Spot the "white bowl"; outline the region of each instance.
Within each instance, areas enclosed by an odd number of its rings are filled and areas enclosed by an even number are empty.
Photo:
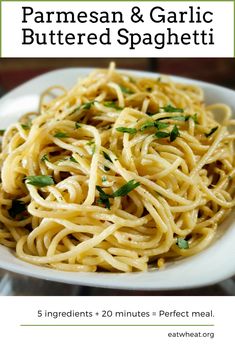
[[[217,240],[207,249],[196,255],[170,264],[163,270],[153,270],[146,272],[123,274],[99,273],[85,273],[65,272],[29,264],[18,259],[13,252],[4,246],[0,246],[0,267],[4,269],[29,276],[55,281],[73,284],[98,287],[129,289],[154,290],[179,289],[195,287],[213,284],[229,277],[235,274],[235,223],[234,218],[235,212],[233,212],[219,228]],[[0,129],[6,128],[9,124],[15,121],[24,113],[37,109],[40,93],[46,88],[51,85],[62,85],[69,88],[76,83],[77,78],[88,74],[92,70],[89,68],[70,68],[50,72],[31,80],[8,93],[0,101]],[[189,83],[198,85],[204,90],[207,104],[215,102],[222,102],[228,104],[235,114],[235,92],[229,89],[207,83],[179,77],[173,77],[174,81]],[[135,71],[131,71],[132,75],[155,77],[159,74],[145,72]],[[123,70],[121,72],[130,72]]]

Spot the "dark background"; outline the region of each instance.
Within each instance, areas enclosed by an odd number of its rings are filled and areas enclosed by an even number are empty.
[[[171,59],[144,58],[142,59],[131,58],[125,59],[117,59],[113,58],[109,59],[56,59],[0,59],[0,96],[22,83],[34,77],[51,70],[69,67],[107,67],[110,61],[115,61],[118,68],[122,68],[157,72],[165,74],[169,74],[183,76],[218,84],[224,86],[235,89],[235,59]],[[188,295],[235,295],[235,277],[212,286],[200,288],[176,291],[130,291],[92,288],[50,282],[10,273],[0,270],[0,295]]]
[[[200,59],[166,59],[162,58],[158,59],[154,58],[149,59],[149,58],[138,59],[134,58],[121,59],[109,58],[96,59],[92,58],[78,59],[60,59],[54,58],[52,59],[0,59],[0,86],[2,91],[6,92],[12,89],[18,85],[36,76],[51,70],[69,67],[107,67],[111,60],[115,61],[117,65],[117,68],[121,68],[141,70],[151,71],[188,77],[219,84],[225,86],[232,88],[235,88],[235,59],[216,59],[212,58]]]

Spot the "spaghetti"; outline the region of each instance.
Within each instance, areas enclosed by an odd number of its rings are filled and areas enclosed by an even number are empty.
[[[142,271],[152,267],[162,268],[167,261],[193,255],[202,251],[214,240],[217,227],[234,205],[235,178],[233,142],[235,135],[228,130],[232,124],[230,108],[223,104],[205,105],[203,92],[199,87],[173,82],[167,77],[154,78],[134,77],[117,71],[112,63],[108,70],[97,70],[81,80],[69,91],[62,87],[51,87],[41,95],[39,113],[28,113],[3,133],[0,160],[1,177],[0,192],[0,243],[15,250],[19,258],[30,263],[68,271],[101,271],[120,272]],[[59,96],[49,99],[58,88],[62,91]]]

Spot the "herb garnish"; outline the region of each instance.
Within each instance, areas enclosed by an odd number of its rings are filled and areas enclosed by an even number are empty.
[[[208,137],[212,135],[218,128],[218,126],[217,126],[213,128],[212,128],[209,133],[205,133],[205,136]]]
[[[159,131],[154,135],[158,138],[165,138],[170,136],[170,133],[169,132]]]
[[[44,156],[43,154],[43,158],[42,156],[41,161],[48,161],[48,157],[46,153]]]
[[[181,249],[188,249],[189,247],[188,241],[184,239],[178,237],[177,240],[176,245],[177,243],[177,246]]]
[[[198,124],[197,115],[197,113],[196,113],[193,115],[179,116],[169,117],[157,119],[157,120],[161,120],[168,119],[180,121],[185,121],[185,122],[189,120],[190,119],[194,120],[195,123]]]
[[[0,129],[0,136],[3,136],[6,130],[2,129],[1,131]]]
[[[170,133],[170,141],[172,142],[180,135],[179,130],[175,124],[171,132]]]
[[[149,128],[150,127],[155,127],[159,130],[161,130],[166,128],[170,125],[167,123],[161,123],[160,121],[154,120],[156,121],[146,121],[146,123],[145,123],[141,126],[140,131],[143,131]]]
[[[173,142],[179,135],[180,137],[180,133],[179,130],[175,124],[173,128],[171,131],[172,132],[168,132],[160,131],[156,132],[155,136],[158,138],[165,138],[170,137],[170,142]]]
[[[104,171],[110,171],[110,168],[104,165]]]
[[[180,108],[173,107],[172,105],[168,104],[168,105],[161,108],[164,112],[183,112],[184,110]]]
[[[78,107],[72,110],[73,111],[69,113],[68,116],[70,116],[74,114],[75,113],[80,110],[81,107],[79,105]]]
[[[125,184],[115,191],[114,193],[110,194],[105,193],[101,187],[100,186],[96,186],[96,190],[97,189],[99,193],[99,197],[98,202],[99,203],[103,204],[106,208],[110,209],[110,203],[109,199],[112,198],[125,196],[130,192],[140,185],[140,183],[139,182],[135,182],[135,180],[131,180]]]
[[[75,122],[75,129],[77,129],[81,128],[81,125],[77,122]]]
[[[52,176],[43,175],[39,175],[37,176],[30,176],[26,177],[27,184],[33,185],[39,187],[43,187],[47,186],[54,185],[54,181],[52,177]]]
[[[121,88],[122,93],[127,94],[133,94],[134,92],[130,89],[126,87],[120,85],[120,90]]]
[[[143,131],[147,129],[147,128],[154,127],[155,122],[153,121],[147,121],[141,126],[140,131]]]
[[[113,163],[113,162],[110,156],[104,151],[102,151],[104,158],[112,163]]]
[[[9,208],[8,212],[11,218],[16,218],[17,215],[22,213],[23,212],[27,210],[26,206],[28,205],[22,201],[17,199],[13,199],[15,200],[12,200],[12,205],[10,209]]]
[[[155,120],[154,125],[158,130],[161,130],[167,128],[169,125],[169,123],[164,123],[157,121],[156,122]]]
[[[185,117],[185,121],[188,121],[190,119],[194,120],[195,124],[199,124],[198,123],[197,113],[193,114],[195,115],[188,115]]]
[[[91,150],[93,156],[93,154],[94,154],[96,149],[96,145],[94,144],[92,147],[92,152]]]
[[[116,102],[112,101],[107,101],[102,104],[106,107],[115,108],[113,109],[119,110],[123,110],[123,108],[118,106],[117,106]]]
[[[137,129],[133,128],[121,127],[119,127],[115,129],[119,132],[120,132],[132,134],[135,134],[137,131]]]
[[[151,127],[155,127],[159,130],[163,129],[168,127],[170,125],[167,123],[162,123],[156,120],[157,121],[148,121],[141,126],[140,131],[144,131],[146,129]]]
[[[79,163],[78,162],[73,156],[70,156],[70,161],[75,163]]]
[[[110,203],[109,198],[111,198],[114,196],[105,193],[101,187],[100,186],[96,186],[96,188],[99,193],[99,197],[98,202],[99,204],[103,204],[105,207],[106,208],[110,209]]]
[[[157,121],[168,120],[173,120],[182,121],[186,121],[190,118],[183,116],[174,116],[170,117],[166,117],[158,118]]]
[[[59,138],[64,138],[68,137],[67,133],[59,131],[60,132],[55,133],[54,136],[54,137]]]
[[[25,130],[29,130],[31,126],[30,124],[21,124],[21,127]]]
[[[135,182],[135,180],[131,180],[125,184],[113,193],[113,197],[117,197],[126,196],[126,195],[137,187],[140,186],[140,182]]]
[[[69,112],[69,116],[73,115],[74,113],[80,110],[88,110],[94,105],[95,101],[92,101],[85,103],[80,106],[79,106],[76,108],[70,113]]]
[[[197,115],[197,113],[193,114],[195,115],[177,116],[170,116],[159,118],[155,121],[170,120],[185,121],[185,122],[189,120],[190,119],[194,120],[195,124],[198,124]],[[157,114],[158,113],[153,113],[155,114],[147,114],[150,116]]]
[[[95,101],[96,100],[92,101],[82,104],[80,108],[84,110],[88,110],[94,105]]]
[[[91,150],[92,156],[95,152],[96,146],[95,144],[95,141],[94,140],[90,140],[90,141],[86,143],[86,145],[91,146]]]

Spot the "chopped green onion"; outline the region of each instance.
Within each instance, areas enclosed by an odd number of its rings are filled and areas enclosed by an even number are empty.
[[[108,194],[106,194],[100,186],[96,186],[97,191],[99,192],[99,196],[98,203],[100,203],[104,205],[106,209],[107,208],[110,209],[110,203],[109,198],[112,198],[112,196]]]
[[[127,195],[127,194],[139,186],[140,186],[140,184],[139,182],[135,182],[135,180],[131,180],[125,184],[113,193],[113,197],[118,197]]]

